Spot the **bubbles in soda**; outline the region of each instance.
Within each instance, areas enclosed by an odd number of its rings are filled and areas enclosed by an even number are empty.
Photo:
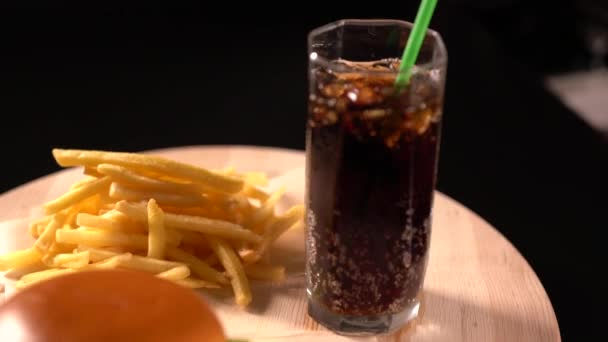
[[[336,313],[352,315],[373,315],[399,312],[414,300],[422,286],[428,255],[431,216],[439,143],[442,100],[441,86],[430,70],[414,70],[409,86],[401,92],[395,91],[394,82],[400,61],[389,59],[369,62],[336,61],[328,66],[320,66],[312,70],[307,133],[308,184],[307,203],[310,217],[314,217],[315,225],[308,227],[306,247],[312,257],[307,260],[308,290],[316,301]]]

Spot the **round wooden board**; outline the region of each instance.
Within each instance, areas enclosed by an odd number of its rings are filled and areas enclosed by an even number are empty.
[[[274,261],[287,265],[288,279],[278,284],[252,283],[254,299],[250,307],[244,310],[237,307],[229,295],[200,291],[215,308],[229,336],[235,338],[246,338],[252,341],[451,341],[483,342],[500,341],[560,341],[558,324],[550,302],[538,278],[528,264],[513,246],[489,224],[469,210],[441,193],[437,193],[434,208],[430,261],[424,287],[423,314],[418,320],[393,335],[353,339],[336,335],[321,327],[307,316],[303,269],[304,252],[302,228],[290,231],[280,239],[271,254]],[[152,151],[148,152],[210,168],[232,166],[241,171],[255,170],[266,172],[271,178],[270,188],[285,185],[288,191],[279,206],[279,211],[297,203],[303,203],[304,189],[304,156],[303,152],[272,148],[237,146],[197,146]],[[82,177],[81,169],[67,169],[31,182],[0,195],[0,253],[31,246],[32,240],[27,232],[27,222],[40,214],[40,205],[66,191],[71,183]],[[12,293],[12,281],[4,279],[7,296]]]

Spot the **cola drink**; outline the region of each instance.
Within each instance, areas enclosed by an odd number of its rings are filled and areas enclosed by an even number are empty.
[[[370,61],[352,61],[339,58],[325,63],[313,63],[310,69],[309,111],[306,134],[306,203],[307,207],[306,252],[307,291],[309,300],[309,315],[332,330],[347,334],[384,333],[398,328],[417,314],[429,253],[433,202],[438,162],[443,101],[443,78],[434,68],[416,68],[407,87],[400,89],[394,85],[400,60],[392,58]]]

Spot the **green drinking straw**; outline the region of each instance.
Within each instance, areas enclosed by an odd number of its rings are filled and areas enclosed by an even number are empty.
[[[437,2],[437,0],[422,0],[419,8],[416,17],[413,27],[404,50],[398,76],[397,77],[395,83],[396,88],[399,90],[403,89],[409,82],[414,64],[417,58],[421,47],[432,16]]]

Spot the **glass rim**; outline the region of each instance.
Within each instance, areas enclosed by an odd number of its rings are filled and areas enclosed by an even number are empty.
[[[341,19],[326,24],[313,29],[308,33],[308,61],[318,64],[329,70],[340,72],[345,72],[365,74],[372,74],[395,75],[399,73],[399,70],[366,70],[356,69],[343,64],[337,65],[326,58],[315,53],[313,41],[314,37],[342,26],[346,26],[350,24],[374,26],[390,24],[403,27],[411,30],[413,27],[413,23],[407,21],[395,19]],[[429,70],[447,67],[447,50],[442,37],[438,32],[432,29],[428,28],[425,36],[429,36],[433,38],[433,42],[439,52],[437,59],[423,64],[414,64],[414,70],[418,69]],[[396,58],[401,59],[401,55]]]

